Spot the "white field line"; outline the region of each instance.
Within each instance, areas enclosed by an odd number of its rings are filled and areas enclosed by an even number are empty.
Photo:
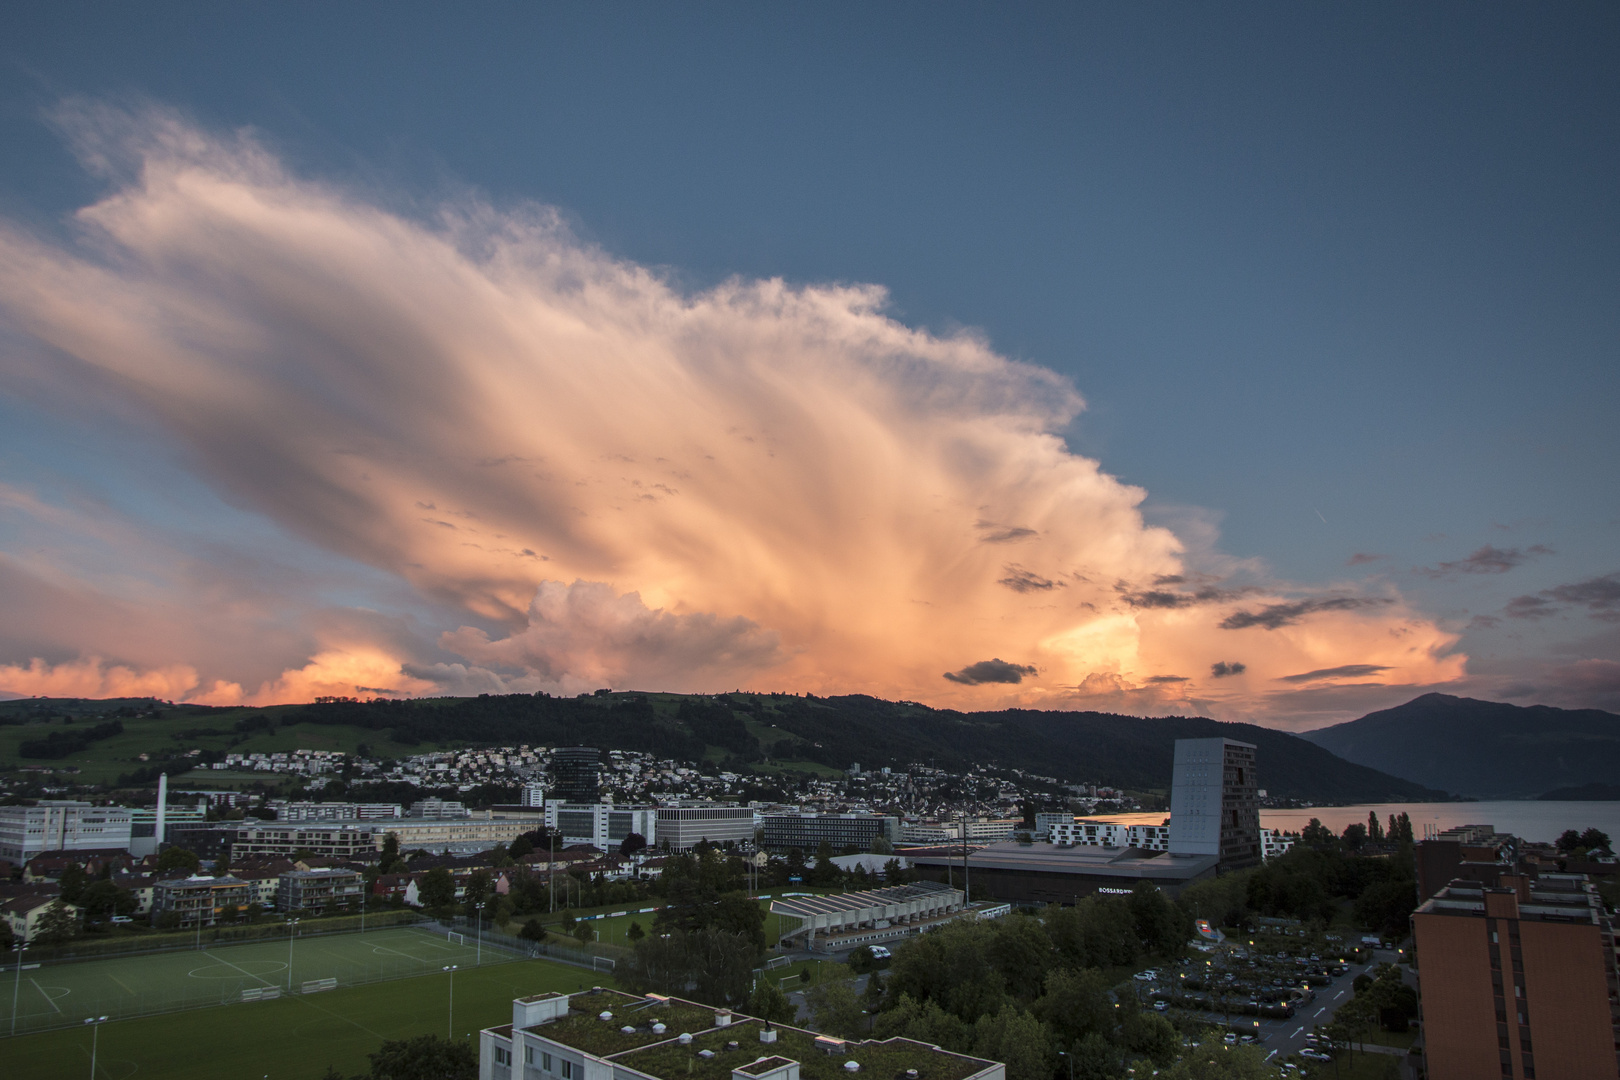
[[[34,978],[30,977],[29,981],[41,994],[53,1008],[61,1015],[65,1015],[55,1001]]]
[[[237,970],[249,978],[257,980],[267,986],[280,986],[279,982],[273,983],[261,976],[251,973],[224,959],[215,953],[209,953],[210,958],[217,962],[225,965]]]

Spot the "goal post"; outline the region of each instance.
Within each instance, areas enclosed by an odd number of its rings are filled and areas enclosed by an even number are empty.
[[[447,933],[447,940],[464,947],[466,943],[464,933],[451,931]]]

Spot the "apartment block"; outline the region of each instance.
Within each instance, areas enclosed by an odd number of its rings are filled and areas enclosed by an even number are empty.
[[[233,876],[194,875],[186,878],[160,879],[153,886],[153,914],[177,913],[183,926],[211,925],[253,902],[249,884]]]
[[[1593,886],[1580,875],[1545,874],[1537,879],[1507,873],[1496,887],[1458,878],[1422,904],[1411,917],[1417,954],[1427,1076],[1432,1080],[1614,1080],[1620,1073],[1615,933]]]
[[[288,871],[279,875],[276,902],[277,909],[283,911],[316,911],[358,904],[364,896],[360,873],[350,870],[321,868],[317,869]]]

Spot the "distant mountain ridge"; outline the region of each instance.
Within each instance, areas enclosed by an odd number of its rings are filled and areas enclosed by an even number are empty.
[[[1351,761],[1419,783],[1437,786],[1475,798],[1527,798],[1562,789],[1613,782],[1620,773],[1620,715],[1600,710],[1568,710],[1547,706],[1522,706],[1430,693],[1391,709],[1370,713],[1360,719],[1302,734],[1305,739]]]
[[[188,718],[148,721],[126,703],[26,701],[0,704],[0,723],[56,711],[87,719],[112,714],[111,705],[123,705],[126,744],[145,747],[144,725],[161,723],[176,752],[188,746],[222,752],[258,732],[276,728],[280,742],[344,730],[365,741],[374,731],[403,747],[437,745],[593,745],[686,760],[706,759],[765,777],[796,762],[842,770],[857,762],[865,769],[923,763],[961,772],[980,762],[1057,778],[1066,783],[1085,781],[1140,790],[1170,787],[1175,739],[1222,736],[1256,744],[1260,784],[1273,796],[1325,803],[1438,800],[1447,793],[1345,760],[1293,734],[1252,725],[1194,717],[1141,718],[1101,713],[1022,710],[966,713],[856,695],[829,698],[764,694],[685,695],[621,692],[574,698],[512,695],[457,699],[342,701],[253,709],[167,708]],[[34,740],[46,734],[36,725],[25,729]],[[306,725],[310,736],[295,735],[287,729]]]

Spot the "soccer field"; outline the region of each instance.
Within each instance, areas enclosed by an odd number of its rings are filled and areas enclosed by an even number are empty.
[[[324,993],[284,995],[274,1000],[155,1015],[98,1026],[96,1080],[318,1080],[332,1064],[345,1076],[368,1071],[367,1057],[386,1040],[434,1034],[470,1039],[481,1028],[510,1022],[512,998],[549,991],[572,992],[612,981],[586,970],[537,959],[456,971],[452,998],[449,977],[436,967],[431,975],[343,988]],[[7,1080],[52,1080],[89,1074],[93,1029],[80,1025],[0,1040],[0,1075]]]
[[[388,928],[367,933],[285,938],[178,952],[13,968],[0,975],[11,986],[0,985],[0,1000],[6,1007],[8,1029],[18,1034],[82,1022],[87,1017],[123,1018],[234,1002],[250,1010],[283,994],[315,994],[330,988],[433,973],[453,964],[462,969],[519,959],[509,951],[451,939],[425,928]]]

